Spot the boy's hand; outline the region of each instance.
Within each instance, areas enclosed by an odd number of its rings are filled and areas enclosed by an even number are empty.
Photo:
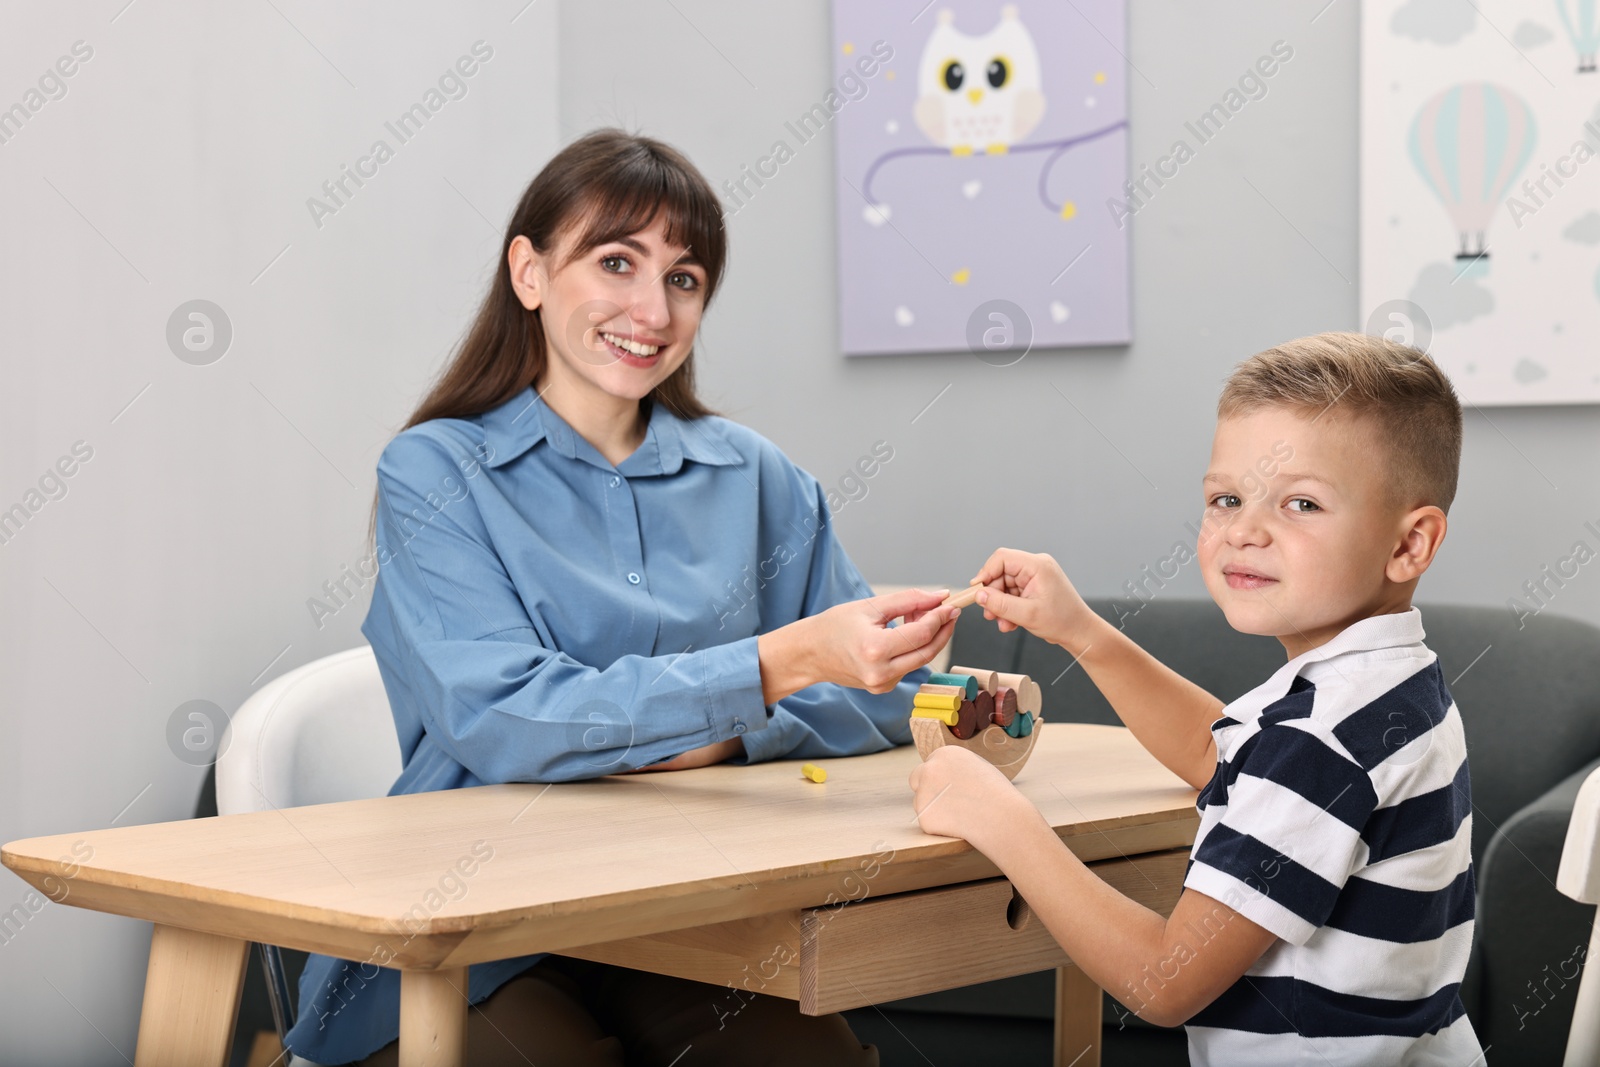
[[[1003,827],[1016,817],[1012,809],[1033,810],[1031,805],[999,770],[976,754],[958,746],[949,745],[937,749],[911,772],[909,783],[914,793],[913,804],[921,829],[928,834],[962,838],[982,849],[981,838],[986,827]]]
[[[1077,655],[1083,643],[1079,637],[1097,618],[1052,556],[1002,548],[995,551],[976,576],[976,581],[986,588],[977,595],[977,602],[984,610],[985,619],[998,620],[1001,633],[1020,627]]]

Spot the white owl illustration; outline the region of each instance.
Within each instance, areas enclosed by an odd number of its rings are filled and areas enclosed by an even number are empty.
[[[1040,62],[1032,35],[1019,19],[1016,5],[1005,5],[999,23],[986,34],[972,36],[955,29],[953,11],[942,10],[924,48],[919,65],[918,99],[914,111],[915,122],[931,140],[960,156],[976,152],[1003,153],[1030,133],[1042,119],[1046,101],[1040,87]]]

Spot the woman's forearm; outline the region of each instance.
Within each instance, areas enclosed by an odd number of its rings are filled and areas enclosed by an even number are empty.
[[[764,704],[770,706],[800,690],[825,679],[818,676],[811,654],[815,642],[807,634],[809,619],[803,619],[758,636],[757,645]]]

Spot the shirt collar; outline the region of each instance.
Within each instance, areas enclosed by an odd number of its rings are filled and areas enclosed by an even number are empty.
[[[1345,654],[1377,651],[1420,644],[1425,636],[1419,609],[1414,606],[1404,612],[1375,615],[1351,624],[1330,640],[1288,661],[1265,683],[1252,692],[1252,704],[1263,704],[1286,695],[1294,681],[1309,664],[1326,661]]]
[[[560,416],[534,393],[531,384],[480,417],[485,436],[486,466],[497,469],[546,440],[552,449],[569,459],[580,459],[611,470],[612,466]],[[696,420],[683,420],[669,411],[664,404],[652,401],[646,437],[637,450],[614,469],[631,476],[677,473],[685,459],[709,465],[728,465],[740,462],[741,457],[715,430]]]

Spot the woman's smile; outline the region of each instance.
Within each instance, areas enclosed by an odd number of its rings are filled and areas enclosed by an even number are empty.
[[[651,369],[657,366],[666,343],[658,339],[644,340],[635,335],[596,330],[596,335],[602,345],[616,361],[628,366],[644,369]]]

